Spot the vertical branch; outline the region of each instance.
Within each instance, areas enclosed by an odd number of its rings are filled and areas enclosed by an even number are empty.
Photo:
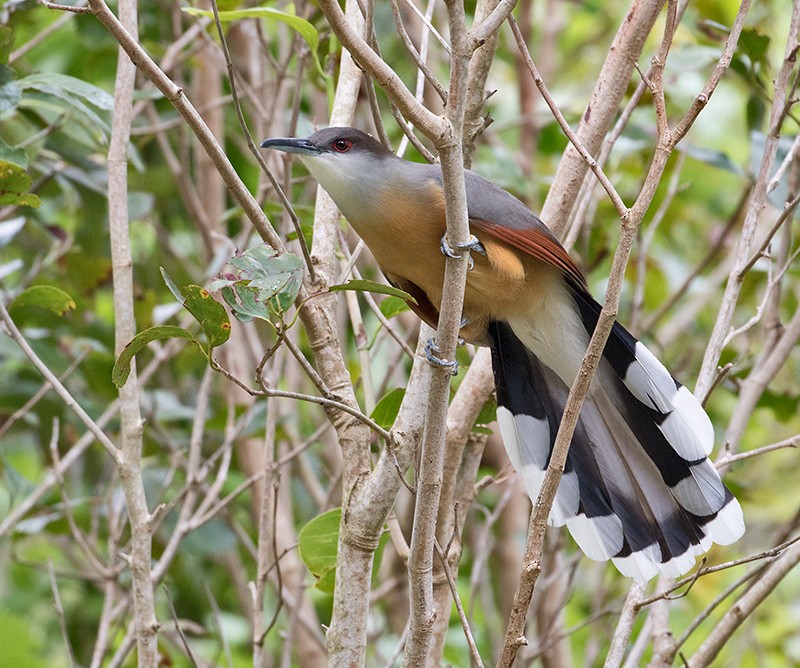
[[[409,635],[404,658],[404,666],[420,666],[428,655],[435,613],[433,594],[433,559],[439,503],[442,488],[447,415],[450,381],[450,367],[438,365],[433,368],[426,416],[409,564],[411,591],[411,614]],[[447,4],[451,43],[451,62],[446,124],[443,130],[433,136],[441,157],[448,241],[452,247],[467,243],[469,232],[464,174],[464,128],[471,60],[478,48],[491,40],[514,6],[514,2],[487,3],[482,10],[482,22],[471,31],[467,31],[464,4],[451,0]],[[460,257],[446,260],[442,303],[440,307],[436,343],[437,353],[447,359],[454,359],[463,306],[463,296],[466,283],[467,252]],[[488,68],[488,61],[475,73],[475,81],[480,83]],[[421,127],[430,136],[431,128]]]
[[[454,576],[458,571],[458,561],[461,551],[461,533],[464,519],[469,509],[468,504],[458,497],[462,482],[468,482],[471,489],[473,479],[464,475],[464,460],[471,431],[478,414],[494,388],[489,348],[481,348],[475,355],[463,380],[450,405],[447,416],[446,456],[443,468],[443,483],[439,502],[440,511],[437,520],[437,539],[441,545],[451,545],[445,557]],[[440,665],[450,619],[448,612],[452,604],[452,596],[446,581],[437,571],[433,590],[435,619],[430,650],[426,666],[434,667]]]
[[[136,370],[133,366],[127,382],[119,391],[121,426],[121,442],[118,469],[128,508],[131,528],[131,552],[129,556],[139,665],[155,667],[158,663],[157,636],[159,625],[156,617],[153,586],[151,579],[151,519],[146,500],[141,468],[142,436],[143,425],[140,413]],[[119,47],[115,94],[115,102],[108,158],[108,193],[115,322],[115,353],[119,354],[135,334],[132,263],[129,234],[127,173],[128,165],[127,155],[130,135],[132,102],[136,68],[123,49]],[[121,23],[132,36],[137,35],[137,8],[135,0],[121,0],[119,7]]]
[[[431,375],[431,383],[426,415],[414,517],[414,525],[409,562],[410,594],[410,629],[405,651],[403,665],[407,668],[422,665],[428,655],[435,614],[433,596],[433,561],[439,501],[443,480],[443,464],[451,369],[445,366],[434,366]],[[441,158],[447,226],[446,234],[451,247],[466,243],[469,235],[466,194],[464,179],[462,142],[468,72],[473,50],[465,21],[464,6],[457,0],[448,0],[447,4],[452,48],[447,114],[448,130],[437,143]],[[442,303],[440,309],[436,340],[438,354],[449,360],[454,359],[462,311],[467,268],[467,252],[460,257],[446,260]]]
[[[339,534],[336,578],[332,618],[328,636],[329,667],[363,664],[365,656],[370,583],[373,556],[378,540],[363,539],[358,519],[346,511],[357,491],[358,480],[369,472],[369,431],[346,416],[328,414],[338,434],[343,458],[342,502],[343,510]],[[356,401],[336,332],[336,297],[330,295],[314,300],[301,311],[318,367],[332,390],[342,394],[355,406]],[[328,283],[335,279],[336,265],[335,253],[339,214],[331,197],[318,186],[315,210],[312,261],[316,264],[318,281]],[[362,78],[361,73],[349,53],[343,48],[340,75],[330,119],[331,125],[349,125],[353,117]],[[361,37],[364,32],[364,19],[355,0],[347,0],[343,18],[348,28]]]
[[[634,583],[630,588],[626,597],[611,643],[610,647],[605,659],[604,668],[618,668],[621,664],[625,653],[625,649],[630,638],[639,609],[638,604],[646,588],[646,584]]]

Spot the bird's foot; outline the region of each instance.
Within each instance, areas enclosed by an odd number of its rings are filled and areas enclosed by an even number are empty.
[[[484,247],[476,236],[471,234],[469,239],[466,243],[451,245],[447,242],[446,234],[441,237],[440,248],[442,253],[446,256],[455,259],[459,259],[464,256],[457,251],[472,251],[486,256],[486,251]],[[474,266],[474,261],[471,255],[468,259],[468,270],[472,270]]]
[[[433,338],[432,338],[427,341],[425,348],[426,357],[431,365],[442,367],[449,368],[450,373],[453,377],[458,374],[458,364],[457,360],[447,360],[437,356],[441,351],[435,342]]]

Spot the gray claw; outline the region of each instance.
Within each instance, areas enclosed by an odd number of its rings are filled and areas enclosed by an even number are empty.
[[[451,376],[454,376],[458,374],[458,364],[457,360],[446,360],[435,355],[441,352],[433,339],[433,338],[432,338],[427,341],[425,348],[426,357],[430,364],[436,366],[449,368]]]
[[[482,244],[476,236],[471,234],[469,239],[466,243],[457,245],[457,248],[461,250],[469,250],[473,252],[476,252],[484,256],[487,255],[486,251]]]
[[[443,235],[440,242],[440,249],[442,253],[446,256],[450,258],[456,259],[460,259],[462,256],[453,249],[449,244],[446,238],[446,235]]]
[[[486,256],[486,250],[476,236],[471,234],[469,240],[462,244],[456,244],[454,249],[447,241],[446,234],[441,238],[440,246],[441,252],[446,256],[455,259],[459,259],[464,256],[457,251],[472,251]],[[468,257],[468,270],[472,270],[474,266],[474,261],[472,257]]]

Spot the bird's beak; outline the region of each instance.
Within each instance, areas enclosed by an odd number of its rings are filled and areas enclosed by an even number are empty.
[[[271,138],[264,141],[260,144],[261,148],[269,148],[289,153],[294,153],[303,156],[317,156],[324,152],[321,148],[305,138]]]

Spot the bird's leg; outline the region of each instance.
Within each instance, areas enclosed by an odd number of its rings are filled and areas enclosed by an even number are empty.
[[[485,256],[487,255],[486,251],[480,241],[476,236],[471,234],[467,242],[460,244],[455,244],[455,248],[449,244],[445,235],[441,237],[440,247],[441,251],[445,256],[456,259],[463,257],[458,251],[471,251],[476,252]],[[472,270],[474,266],[474,260],[469,256],[468,263],[468,270]]]
[[[432,338],[427,341],[425,348],[426,357],[430,364],[436,366],[449,368],[450,374],[454,376],[458,374],[458,364],[457,360],[447,360],[436,356],[441,353],[441,351],[435,342],[433,338]]]

